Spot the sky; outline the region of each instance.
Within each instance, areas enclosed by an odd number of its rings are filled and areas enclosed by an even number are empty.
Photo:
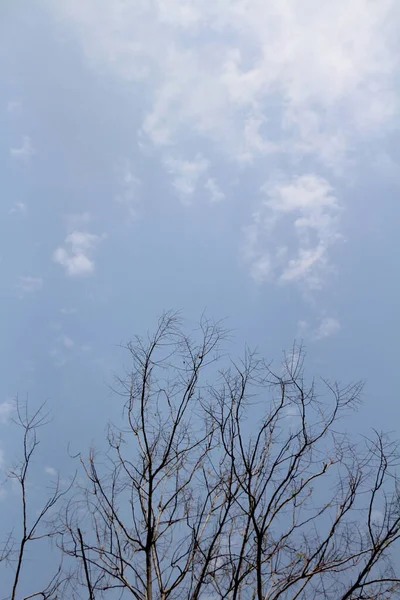
[[[214,319],[225,318],[235,335],[232,353],[241,353],[246,342],[274,360],[296,340],[305,342],[308,372],[347,382],[365,379],[364,407],[353,422],[362,433],[372,426],[395,431],[400,415],[397,391],[400,288],[399,222],[400,158],[400,41],[398,37],[400,6],[396,0],[338,0],[334,2],[283,0],[48,0],[5,0],[0,6],[0,172],[2,187],[0,210],[1,329],[0,364],[0,467],[7,465],[19,447],[10,419],[12,400],[17,394],[36,405],[47,399],[53,415],[50,434],[44,435],[38,474],[45,481],[52,469],[67,469],[66,444],[80,451],[99,438],[117,406],[109,385],[127,361],[119,345],[152,328],[163,309],[180,309],[189,327],[204,310]]]

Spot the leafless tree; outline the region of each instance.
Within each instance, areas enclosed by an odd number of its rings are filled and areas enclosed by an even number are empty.
[[[6,573],[1,579],[1,598],[7,600],[29,600],[35,598],[46,600],[56,600],[68,580],[68,576],[62,567],[63,554],[59,553],[60,562],[53,573],[44,573],[46,583],[33,589],[24,575],[24,566],[27,559],[28,548],[33,545],[37,546],[39,551],[47,551],[39,543],[51,540],[57,533],[47,519],[62,497],[66,495],[71,487],[71,483],[62,488],[59,477],[54,482],[43,504],[38,506],[35,501],[30,501],[29,492],[32,488],[33,482],[29,479],[35,452],[39,444],[38,430],[49,422],[49,415],[45,410],[44,404],[31,414],[27,402],[22,402],[17,398],[15,402],[15,415],[12,422],[22,431],[22,457],[8,470],[7,478],[15,483],[14,492],[18,495],[20,506],[20,516],[4,542],[0,556],[0,564],[11,572],[10,588],[6,595],[5,585]],[[30,591],[25,591],[30,587]]]
[[[220,349],[228,338],[222,326],[203,318],[195,335],[185,335],[176,314],[166,313],[160,320],[155,334],[127,345],[133,365],[118,388],[124,399],[123,425],[108,427],[108,450],[99,454],[92,448],[87,458],[79,454],[82,472],[76,493],[63,509],[60,547],[77,565],[77,586],[73,596],[91,600],[105,598],[131,598],[138,600],[198,600],[206,598],[237,600],[274,600],[317,599],[347,600],[386,599],[400,597],[400,580],[390,556],[400,536],[399,496],[396,475],[398,447],[379,431],[361,440],[340,431],[340,419],[359,405],[361,384],[342,386],[325,381],[308,382],[304,374],[302,349],[294,347],[277,371],[248,349],[242,362],[232,362]]]

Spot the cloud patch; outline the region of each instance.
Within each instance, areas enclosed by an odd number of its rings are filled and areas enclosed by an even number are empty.
[[[44,470],[46,474],[52,476],[52,477],[56,477],[57,475],[57,471],[54,467],[48,466],[46,466]]]
[[[36,154],[36,151],[29,136],[23,136],[22,142],[21,146],[10,149],[10,154],[14,159],[27,161]]]
[[[137,219],[137,209],[139,198],[139,190],[141,182],[139,178],[135,174],[132,166],[130,162],[127,158],[122,158],[115,167],[115,171],[120,189],[115,198],[116,201],[127,208],[129,216],[133,219]]]
[[[40,277],[24,276],[18,277],[17,287],[23,295],[37,293],[42,289],[43,285],[43,279]]]
[[[325,179],[313,174],[306,174],[291,180],[265,184],[260,190],[264,197],[258,209],[253,215],[252,223],[244,229],[245,239],[243,250],[243,258],[250,266],[251,274],[258,284],[273,278],[282,283],[297,282],[311,289],[320,289],[329,266],[329,248],[341,238],[338,231],[338,222],[340,210],[337,199],[331,186]]]
[[[75,277],[79,277],[91,275],[94,272],[95,266],[93,255],[98,244],[101,238],[97,235],[82,231],[73,231],[67,235],[63,246],[58,247],[53,254],[53,260],[64,268],[68,276]]]
[[[21,202],[17,202],[8,210],[9,214],[16,214],[22,216],[26,216],[27,212],[27,207],[25,203]]]
[[[74,347],[74,343],[73,340],[66,335],[62,335],[59,340],[63,346],[67,349],[71,349]]]
[[[306,320],[300,320],[298,323],[298,335],[302,337],[307,337],[314,341],[320,341],[338,334],[341,329],[341,323],[337,318],[324,314],[319,319],[313,326]]]
[[[14,402],[10,400],[3,401],[5,402],[0,403],[0,424],[6,424],[9,422],[14,411],[15,406]]]
[[[336,334],[340,331],[341,327],[340,322],[336,318],[325,316],[321,320],[315,332],[314,336],[315,340],[321,340],[332,336]]]
[[[21,101],[14,100],[10,100],[7,104],[7,112],[11,114],[20,113],[22,110],[22,106],[23,106]]]
[[[63,307],[61,308],[60,309],[60,313],[64,315],[72,315],[77,313],[78,312],[76,308],[74,307]]]
[[[210,202],[214,204],[223,201],[226,197],[223,191],[222,191],[214,178],[208,178],[204,186],[209,195]]]
[[[164,159],[164,164],[167,171],[171,177],[172,185],[183,204],[190,204],[197,190],[200,179],[207,173],[209,166],[209,162],[200,155],[193,160],[188,160],[169,156]]]
[[[255,172],[257,178],[247,181],[250,193],[254,194],[253,184],[267,169],[283,168],[287,173],[279,183],[268,183],[263,192],[264,196],[245,231],[243,257],[254,280],[297,284],[308,290],[320,290],[332,267],[330,251],[339,238],[339,203],[329,184],[332,175],[352,179],[359,169],[349,167],[361,161],[373,162],[375,153],[383,152],[379,143],[396,127],[400,112],[398,89],[400,58],[400,4],[395,0],[367,0],[324,2],[317,0],[216,0],[138,2],[134,0],[71,0],[61,3],[47,3],[56,14],[57,22],[72,30],[80,42],[84,58],[91,67],[139,90],[145,99],[137,132],[141,143],[157,151],[177,195],[183,204],[190,204],[201,187],[212,203],[223,199],[223,192],[209,173],[214,166],[200,155],[193,158],[193,147],[215,158],[231,180]],[[392,158],[377,159],[378,168],[393,171]],[[132,207],[130,182],[120,196]],[[374,148],[370,153],[356,151],[367,142]],[[292,178],[292,173],[304,173]]]
[[[107,69],[122,79],[145,85],[150,98],[150,107],[144,118],[141,130],[157,146],[167,146],[185,138],[188,131],[216,142],[231,157],[251,160],[276,149],[298,155],[311,154],[326,165],[339,167],[357,139],[381,133],[399,113],[396,73],[398,69],[399,49],[398,27],[400,8],[396,0],[384,0],[372,3],[368,0],[325,2],[314,0],[280,2],[276,0],[233,0],[228,4],[224,1],[194,0],[185,6],[175,0],[164,0],[152,3],[139,3],[135,0],[116,0],[111,3],[97,0],[71,0],[56,7],[78,32],[88,62],[96,68]]]

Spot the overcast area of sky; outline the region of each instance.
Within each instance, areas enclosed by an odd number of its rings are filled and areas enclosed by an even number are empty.
[[[307,345],[307,371],[346,382],[365,378],[364,408],[354,422],[362,433],[372,426],[392,431],[399,422],[398,384],[400,280],[399,223],[400,156],[399,111],[400,4],[395,0],[341,0],[322,2],[318,0],[62,0],[2,1],[0,11],[0,106],[1,156],[0,253],[1,287],[0,467],[6,466],[18,446],[9,421],[11,401],[17,392],[35,405],[48,398],[53,415],[53,440],[45,436],[38,473],[45,479],[56,469],[67,469],[66,446],[70,440],[74,451],[84,450],[92,439],[100,439],[106,420],[120,408],[108,385],[128,360],[118,345],[153,327],[163,309],[180,309],[190,324],[205,310],[216,319],[227,317],[227,326],[235,330],[234,353],[241,353],[245,342],[277,360],[295,338]]]

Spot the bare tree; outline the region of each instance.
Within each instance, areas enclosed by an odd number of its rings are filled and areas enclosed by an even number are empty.
[[[302,348],[294,348],[277,371],[249,350],[241,362],[230,361],[220,348],[227,336],[222,326],[203,318],[196,335],[184,335],[177,315],[169,313],[161,317],[155,334],[128,345],[133,367],[120,382],[119,393],[126,398],[122,425],[108,427],[108,451],[99,454],[92,449],[87,458],[79,454],[83,473],[76,493],[65,506],[60,544],[64,553],[77,562],[76,597],[95,599],[116,597],[149,600],[221,598],[232,600],[286,600],[322,598],[336,600],[386,599],[400,597],[400,580],[391,560],[391,552],[400,536],[399,494],[395,470],[398,458],[398,447],[379,431],[360,441],[339,431],[339,419],[359,405],[361,384],[344,387],[321,380],[322,393],[304,377]]]
[[[49,422],[49,415],[45,410],[44,404],[31,414],[27,403],[23,403],[17,398],[15,404],[15,415],[13,419],[14,424],[22,431],[22,457],[8,470],[7,478],[15,483],[20,503],[20,517],[15,525],[8,535],[0,555],[0,563],[11,572],[11,582],[9,592],[4,596],[6,586],[3,578],[1,586],[1,598],[8,600],[39,598],[43,600],[56,600],[68,580],[68,576],[62,567],[63,554],[59,553],[59,563],[54,572],[50,574],[45,573],[45,583],[37,588],[26,591],[28,583],[24,573],[24,565],[27,559],[27,549],[35,543],[39,550],[46,551],[39,543],[51,540],[57,533],[47,519],[62,497],[68,493],[72,483],[62,488],[58,475],[43,504],[38,507],[35,501],[30,503],[29,494],[29,489],[33,487],[29,477],[35,452],[39,444],[38,435],[38,430]],[[21,593],[20,588],[25,590]]]

